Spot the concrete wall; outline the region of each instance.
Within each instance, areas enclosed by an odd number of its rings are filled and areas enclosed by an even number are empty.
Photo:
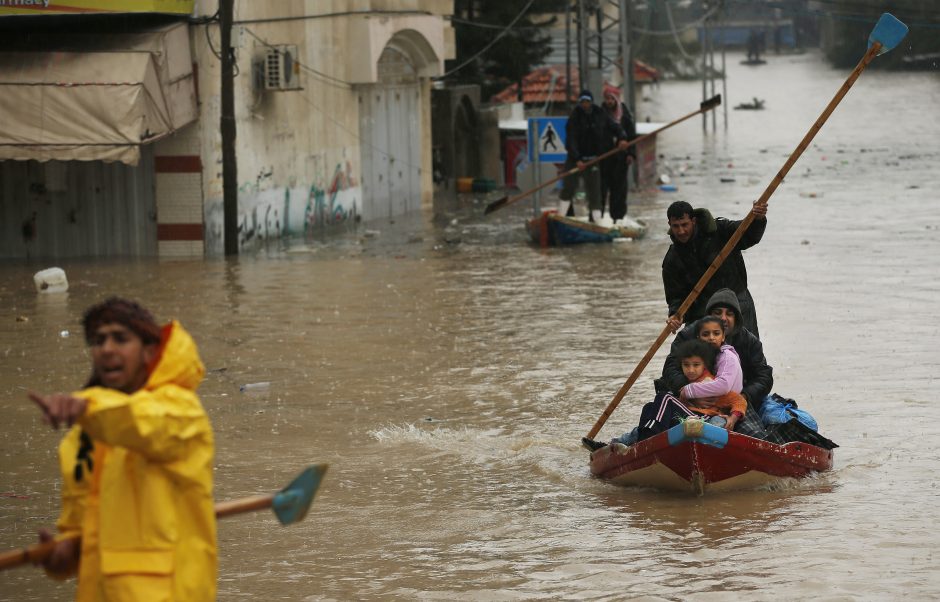
[[[429,77],[442,72],[444,59],[453,56],[453,32],[443,17],[453,12],[450,2],[436,0],[366,1],[280,0],[276,3],[236,1],[234,36],[239,73],[235,81],[239,199],[239,239],[241,248],[251,248],[271,239],[289,235],[317,238],[332,229],[346,227],[361,215],[363,204],[360,128],[360,93],[378,81],[373,64],[361,57],[372,57],[394,38],[398,49],[408,52],[422,78],[421,88],[422,154],[422,201],[428,202],[432,194]],[[220,62],[215,55],[220,45],[217,24],[193,26],[191,36],[198,69],[200,158],[202,166],[201,184],[204,198],[205,249],[211,255],[224,249],[220,120]],[[272,45],[297,45],[302,89],[294,91],[264,91],[256,67]],[[216,0],[197,0],[196,15],[210,16],[218,9]]]
[[[205,250],[204,240],[202,172],[200,130],[196,123],[190,125],[159,141],[154,144],[154,192],[156,204],[158,252],[161,257],[185,257],[202,256]]]

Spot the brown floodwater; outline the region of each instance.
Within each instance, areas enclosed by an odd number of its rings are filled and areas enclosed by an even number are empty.
[[[451,211],[376,224],[318,243],[277,245],[232,261],[66,261],[0,265],[0,455],[0,549],[24,545],[55,519],[59,502],[55,449],[60,434],[44,428],[25,391],[71,390],[83,382],[89,366],[78,321],[83,308],[114,292],[143,300],[161,319],[178,318],[194,334],[209,372],[200,392],[217,434],[216,498],[222,500],[279,490],[309,462],[330,462],[330,471],[305,522],[283,528],[266,512],[220,521],[219,600],[805,599],[927,599],[940,597],[940,543],[933,529],[940,491],[936,477],[940,426],[929,417],[936,389],[940,250],[940,74],[866,71],[772,199],[765,239],[745,255],[767,356],[775,371],[775,391],[798,400],[840,446],[831,473],[770,489],[698,497],[615,487],[591,478],[581,440],[658,334],[665,318],[659,266],[668,244],[663,218],[667,204],[680,198],[732,218],[743,218],[847,75],[812,55],[768,57],[768,65],[748,69],[729,54],[731,105],[759,96],[766,111],[729,111],[729,128],[703,134],[700,120],[674,127],[660,139],[661,165],[679,191],[630,193],[630,213],[654,226],[643,241],[543,250],[527,245],[521,223],[531,210],[524,202],[483,219],[484,199],[462,201]],[[662,123],[696,108],[702,94],[697,82],[668,82],[644,90],[639,115]],[[33,568],[0,573],[0,600],[68,600],[75,586],[51,582]],[[650,394],[662,351],[598,436],[608,439],[631,427]],[[31,274],[52,264],[66,268],[72,288],[64,295],[36,295]],[[243,394],[241,384],[270,383]]]

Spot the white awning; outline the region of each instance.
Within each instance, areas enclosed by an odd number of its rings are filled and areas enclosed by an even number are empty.
[[[165,53],[134,44],[120,49],[103,49],[96,45],[88,51],[46,52],[0,52],[0,160],[93,160],[116,161],[134,165],[139,161],[140,146],[166,136],[196,117],[195,97],[191,71],[170,81]],[[158,38],[161,45],[165,44],[166,32],[149,34]],[[183,32],[188,57],[188,36]]]

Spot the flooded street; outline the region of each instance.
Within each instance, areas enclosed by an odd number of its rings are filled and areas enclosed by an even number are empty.
[[[745,257],[767,359],[774,369],[775,391],[798,400],[837,444],[835,471],[775,490],[697,497],[613,487],[591,478],[580,441],[658,335],[666,317],[659,266],[668,247],[664,209],[675,199],[710,208],[718,217],[743,218],[847,76],[813,54],[769,57],[765,67],[739,66],[740,55],[729,54],[728,103],[765,99],[766,111],[728,111],[729,128],[703,134],[700,118],[670,129],[659,140],[660,170],[670,173],[678,192],[630,192],[630,214],[652,225],[646,240],[541,251],[527,244],[522,226],[532,207],[527,201],[483,219],[484,199],[465,203],[447,216],[420,216],[372,226],[379,234],[265,251],[233,261],[79,261],[0,265],[0,398],[6,428],[0,431],[0,550],[32,543],[37,528],[54,524],[59,504],[55,447],[60,435],[42,426],[25,390],[71,390],[85,382],[89,363],[78,322],[83,309],[111,293],[141,299],[161,319],[178,318],[196,339],[209,374],[199,392],[216,431],[216,500],[277,491],[310,462],[332,465],[306,521],[284,528],[267,511],[219,522],[219,600],[824,599],[940,598],[940,544],[932,528],[940,493],[936,477],[940,424],[932,422],[940,325],[933,311],[940,300],[940,144],[940,74],[865,72],[770,201],[767,234]],[[700,82],[668,82],[643,90],[638,115],[663,123],[694,110],[701,98]],[[74,585],[53,583],[33,568],[0,573],[0,601],[71,600]],[[633,426],[665,356],[662,349],[598,436],[608,440]],[[31,274],[51,264],[65,268],[72,286],[67,294],[36,296]],[[270,383],[242,393],[248,383]]]

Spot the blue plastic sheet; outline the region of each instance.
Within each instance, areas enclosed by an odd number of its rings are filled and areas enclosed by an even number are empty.
[[[776,393],[766,396],[760,410],[761,418],[765,425],[786,423],[794,417],[806,426],[814,431],[818,431],[818,426],[816,420],[806,411],[798,408],[797,404],[794,400],[781,397]]]

